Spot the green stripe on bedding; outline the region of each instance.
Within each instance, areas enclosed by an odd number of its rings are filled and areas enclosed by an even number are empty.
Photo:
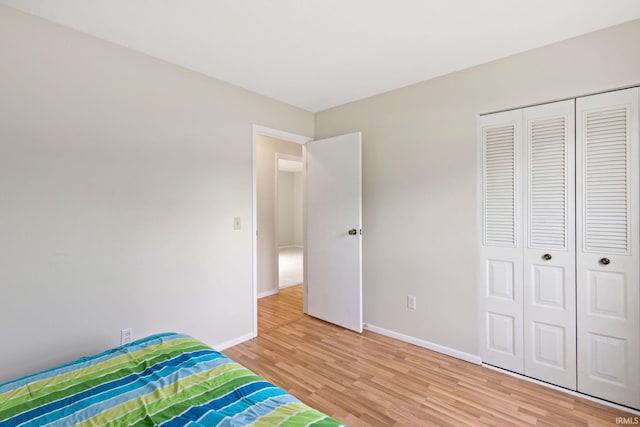
[[[313,425],[318,426],[323,425],[317,423],[322,423],[327,417],[327,416],[315,410],[311,409],[307,407],[307,408],[300,411],[291,416],[278,425],[281,427],[294,427],[303,425],[308,426]],[[336,425],[334,424],[327,424],[330,425]]]
[[[272,412],[259,418],[250,426],[261,427],[280,426],[287,422],[291,417],[306,410],[311,409],[302,403],[290,403],[279,407]],[[308,423],[298,424],[298,426],[305,425]]]

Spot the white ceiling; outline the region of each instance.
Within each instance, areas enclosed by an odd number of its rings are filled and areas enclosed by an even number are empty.
[[[5,4],[87,33],[314,112],[380,93],[626,21],[640,18],[640,0],[234,0],[0,0]]]

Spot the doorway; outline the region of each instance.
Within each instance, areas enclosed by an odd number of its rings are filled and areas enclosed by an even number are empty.
[[[304,246],[302,231],[304,220],[303,213],[296,214],[300,225],[298,239],[295,238],[295,230],[284,226],[296,220],[296,216],[292,210],[289,219],[283,211],[283,227],[280,227],[279,201],[286,198],[278,197],[278,183],[287,184],[288,177],[295,181],[295,176],[284,176],[279,180],[280,160],[298,162],[297,169],[303,166],[303,145],[312,140],[312,138],[260,126],[253,125],[253,276],[253,326],[253,337],[258,335],[258,299],[277,294],[280,288],[280,267],[279,252],[280,246]],[[302,170],[297,178],[299,186],[303,187],[304,171]],[[283,239],[280,239],[280,228],[283,228]],[[291,196],[289,200],[293,202],[293,188],[291,188]],[[304,199],[304,191],[296,197]],[[290,231],[293,235],[289,234],[290,239],[285,239]],[[288,162],[282,162],[285,169]],[[298,283],[304,283],[304,276]],[[304,202],[300,200],[300,208]],[[305,269],[301,266],[295,268]]]
[[[303,312],[326,321],[358,332],[362,332],[362,248],[361,133],[357,132],[314,141],[310,138],[253,125],[253,297],[254,337],[258,332],[258,298],[279,294],[276,238],[275,197],[260,188],[275,188],[277,167],[273,165],[277,153],[286,153],[292,155],[302,155],[304,168],[303,215]],[[258,142],[265,138],[280,146],[269,154]],[[297,146],[298,152],[282,151]],[[267,171],[266,176],[260,171]]]

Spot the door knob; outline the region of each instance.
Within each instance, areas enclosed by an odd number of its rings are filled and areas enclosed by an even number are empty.
[[[610,260],[607,258],[602,258],[601,260],[600,258],[600,263],[604,265],[606,265],[610,264]]]
[[[355,229],[350,229],[348,232],[349,235],[357,235],[357,230]]]
[[[545,254],[541,257],[545,260],[547,260],[547,261],[552,259],[552,255],[547,253],[548,254]]]

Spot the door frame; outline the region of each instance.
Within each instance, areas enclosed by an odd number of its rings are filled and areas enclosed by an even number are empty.
[[[313,141],[312,137],[297,134],[256,124],[252,124],[252,299],[253,303],[252,312],[252,337],[256,337],[258,333],[257,274],[257,175],[257,161],[256,157],[257,137],[258,135],[270,137],[303,145],[303,171],[305,168],[305,154],[304,145],[308,142]],[[306,221],[306,216],[303,211],[303,242],[304,240]],[[302,256],[306,259],[306,253]],[[303,201],[306,197],[304,194]]]

